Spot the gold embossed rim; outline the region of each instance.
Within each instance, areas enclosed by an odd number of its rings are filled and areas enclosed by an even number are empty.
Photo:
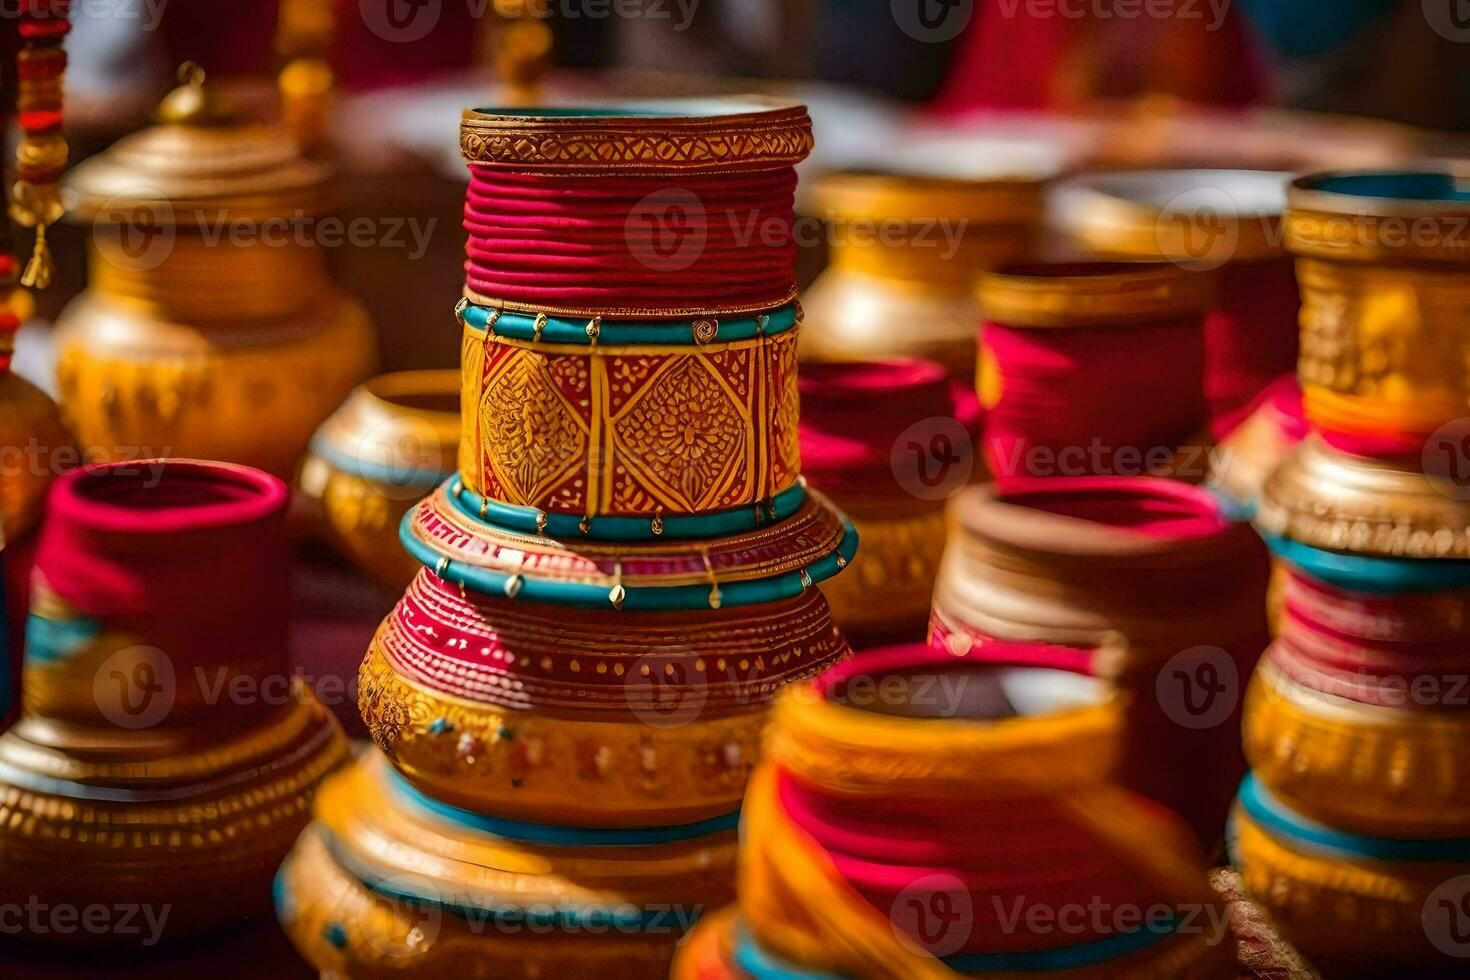
[[[1302,177],[1293,182],[1288,193],[1285,245],[1295,255],[1356,261],[1409,262],[1430,260],[1470,261],[1470,178],[1452,173],[1429,171],[1333,171]]]
[[[1092,262],[1056,262],[1013,265],[983,276],[979,288],[979,304],[987,320],[1010,326],[1035,327],[1070,327],[1124,325],[1202,316],[1211,302],[1214,277],[1167,263]]]
[[[1312,434],[1267,478],[1255,522],[1266,533],[1317,548],[1368,555],[1420,559],[1470,559],[1470,503],[1438,492],[1420,468],[1341,453]]]
[[[1223,233],[1230,245],[1230,260],[1251,261],[1284,255],[1281,226],[1291,174],[1279,171],[1214,169],[1106,172],[1074,179],[1058,191],[1058,215],[1068,233],[1086,247],[1101,254],[1146,259],[1201,259],[1188,236],[1206,232]]]
[[[811,120],[804,105],[775,99],[752,97],[625,102],[615,106],[581,105],[530,109],[520,108],[465,109],[461,124],[461,150],[471,163],[551,173],[602,174],[640,172],[672,174],[716,170],[762,169],[796,165],[810,153],[812,146]]]
[[[824,175],[814,183],[813,202],[820,216],[843,222],[881,220],[918,222],[943,218],[962,219],[987,226],[1030,225],[1039,220],[1042,210],[1042,194],[1047,181],[1043,176],[973,180],[913,174],[847,171]]]

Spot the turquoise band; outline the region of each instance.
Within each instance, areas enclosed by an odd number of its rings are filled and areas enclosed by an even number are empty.
[[[516,600],[602,609],[609,608],[609,585],[551,581],[527,575],[516,576],[519,586],[506,590],[513,577],[448,558],[412,534],[414,511],[410,510],[400,525],[400,541],[411,556],[446,581],[483,594],[501,596],[514,592]],[[858,548],[858,533],[847,518],[843,519],[844,536],[835,550],[802,570],[760,579],[718,583],[722,606],[756,605],[795,598],[812,585],[838,574],[852,559]],[[620,608],[632,611],[670,611],[710,609],[710,584],[677,586],[626,586]]]
[[[435,469],[409,466],[403,468],[359,459],[344,453],[327,440],[318,435],[312,438],[309,448],[311,453],[324,461],[337,471],[374,483],[396,487],[421,488],[426,492],[431,491],[454,474]]]
[[[28,663],[39,664],[55,663],[70,659],[72,654],[101,635],[105,629],[102,621],[92,618],[50,619],[33,612],[27,619],[25,633],[25,658]]]
[[[1050,949],[1005,953],[963,954],[941,958],[942,963],[957,973],[969,975],[1000,974],[1015,972],[1043,972],[1078,969],[1097,965],[1142,951],[1174,935],[1180,924],[1176,917],[1155,926],[1147,926],[1083,943]],[[737,935],[734,953],[736,965],[756,980],[842,980],[836,975],[808,971],[787,962],[762,948],[747,929],[741,928]]]
[[[536,314],[509,310],[497,310],[469,303],[459,314],[467,326],[481,334],[495,313],[494,335],[511,339],[556,344],[693,346],[746,340],[783,333],[797,325],[797,306],[788,304],[773,309],[767,314],[722,318],[690,318],[662,321],[600,320],[595,330],[589,330],[589,320]],[[715,335],[701,337],[694,328],[697,322],[718,324]]]
[[[584,519],[565,514],[547,513],[531,507],[511,505],[485,498],[464,488],[462,480],[455,478],[448,488],[448,496],[458,511],[469,517],[522,533],[543,533],[554,539],[635,542],[709,539],[748,532],[787,519],[798,511],[807,499],[804,483],[796,484],[766,502],[699,514],[660,516],[661,530],[657,535],[652,530],[652,519],[647,517],[597,516],[586,518],[586,532],[581,526]]]
[[[1254,775],[1248,775],[1242,783],[1237,799],[1239,805],[1254,822],[1273,836],[1284,839],[1294,846],[1331,857],[1381,861],[1420,862],[1470,862],[1470,838],[1434,839],[1423,840],[1378,838],[1356,835],[1339,831],[1297,813],[1275,798]]]
[[[1310,576],[1334,586],[1366,593],[1383,594],[1445,590],[1470,587],[1470,560],[1432,559],[1401,559],[1339,553],[1315,548],[1287,538],[1263,535],[1272,553]]]
[[[501,818],[452,806],[422,792],[395,770],[385,772],[387,788],[409,808],[426,812],[463,828],[512,841],[551,846],[580,847],[618,847],[666,845],[735,831],[739,826],[740,810],[691,824],[636,828],[584,828],[537,824]]]

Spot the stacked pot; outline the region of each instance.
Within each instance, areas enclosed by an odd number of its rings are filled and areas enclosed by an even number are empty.
[[[406,515],[400,540],[421,569],[381,626],[361,668],[360,707],[379,749],[324,788],[309,828],[278,876],[278,914],[297,946],[319,970],[365,976],[441,975],[662,977],[692,916],[733,896],[736,820],[769,700],[783,684],[816,674],[849,653],[816,586],[849,563],[857,534],[799,475],[792,223],[795,165],[811,149],[810,120],[801,106],[719,100],[664,107],[465,112],[460,143],[469,163],[467,289],[456,311],[463,333],[459,472]]]
[[[282,525],[289,495],[284,484],[261,471],[214,462],[147,460],[138,463],[102,464],[74,471],[55,482],[38,544],[26,640],[22,710],[15,726],[0,739],[0,902],[55,907],[132,906],[170,936],[237,921],[270,908],[273,871],[308,821],[310,799],[319,780],[346,757],[347,746],[335,719],[291,674],[287,651],[289,615],[288,550]],[[23,926],[27,939],[75,941],[41,922]],[[127,943],[140,933],[116,929],[105,941]]]
[[[756,980],[768,978],[1015,976],[1220,978],[1234,975],[1234,945],[1218,902],[1206,887],[1203,857],[1187,829],[1165,810],[1110,784],[1108,774],[1120,749],[1125,699],[1108,683],[1059,667],[1037,667],[1050,653],[1030,644],[996,644],[986,665],[921,646],[866,652],[784,697],[772,720],[767,757],[756,775],[746,804],[739,907],[703,921],[673,970],[676,980]]]
[[[1470,503],[1465,414],[1470,385],[1465,359],[1469,200],[1456,177],[1434,173],[1352,173],[1303,178],[1291,188],[1286,244],[1296,254],[1303,295],[1301,377],[1309,437],[1266,483],[1256,522],[1286,571],[1281,631],[1254,678],[1246,704],[1244,741],[1252,772],[1241,788],[1234,820],[1234,853],[1249,889],[1307,956],[1340,972],[1449,968],[1467,954],[1465,896],[1470,893],[1470,771],[1463,748],[1470,733],[1470,629],[1465,618],[1470,595]]]

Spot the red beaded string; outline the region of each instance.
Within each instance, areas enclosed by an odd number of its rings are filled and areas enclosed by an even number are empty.
[[[27,287],[43,289],[50,285],[55,270],[46,237],[47,227],[60,219],[64,212],[60,194],[60,178],[68,159],[68,148],[63,132],[63,79],[68,60],[62,44],[71,29],[70,0],[19,0],[19,32],[23,47],[18,56],[17,118],[21,129],[21,140],[17,152],[17,178],[11,198],[10,215],[19,226],[36,229],[35,251],[19,281]]]

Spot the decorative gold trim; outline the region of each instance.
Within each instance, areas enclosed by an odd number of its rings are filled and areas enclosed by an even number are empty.
[[[654,826],[697,822],[736,810],[750,770],[759,753],[766,704],[757,698],[744,713],[711,718],[697,709],[663,719],[650,713],[651,722],[598,720],[593,713],[582,719],[500,708],[436,692],[407,679],[395,670],[375,639],[360,670],[359,706],[372,737],[401,773],[431,796],[459,807],[513,819],[544,822],[551,813],[559,825]],[[815,671],[827,667],[826,661],[813,664]]]
[[[1415,966],[1445,965],[1445,957],[1428,943],[1422,919],[1425,905],[1436,888],[1466,871],[1461,863],[1356,861],[1299,850],[1267,833],[1237,806],[1233,820],[1235,857],[1246,891],[1303,957],[1325,971],[1345,968],[1350,975],[1415,975]]]
[[[1470,761],[1463,748],[1470,740],[1470,718],[1465,713],[1370,706],[1310,690],[1288,678],[1267,658],[1259,666],[1247,692],[1243,728],[1244,750],[1257,778],[1288,807],[1337,829],[1367,836],[1421,838],[1457,835],[1470,825]]]
[[[1262,531],[1318,548],[1375,556],[1423,559],[1470,559],[1470,501],[1458,500],[1437,491],[1421,470],[1337,452],[1315,435],[1310,435],[1265,482],[1255,523]]]
[[[792,166],[804,159],[812,149],[811,121],[804,106],[756,97],[726,100],[676,100],[648,107],[649,115],[627,114],[643,108],[636,104],[606,115],[540,115],[530,112],[464,110],[459,140],[463,156],[473,164],[506,167],[534,173],[572,173],[591,176],[634,172],[671,174],[768,169]],[[670,110],[687,114],[666,115]]]
[[[1053,263],[1011,266],[982,275],[977,296],[985,319],[1006,325],[1044,328],[1120,325],[1204,315],[1212,298],[1213,276],[1163,263]]]
[[[648,320],[681,319],[693,317],[728,317],[749,314],[759,314],[793,302],[797,295],[797,287],[793,283],[783,294],[755,303],[720,306],[698,306],[671,308],[616,307],[609,308],[571,307],[539,305],[533,311],[515,302],[485,295],[466,285],[462,296],[478,306],[485,307],[497,312],[512,311],[542,317],[549,315],[574,318],[596,318],[600,320]]]
[[[968,180],[921,175],[862,172],[835,172],[819,176],[812,185],[811,206],[822,217],[837,221],[931,221],[942,219],[967,222],[966,230],[996,227],[1029,226],[1039,223],[1043,210],[1043,193],[1048,182],[1045,177],[1018,177],[989,180]]]

